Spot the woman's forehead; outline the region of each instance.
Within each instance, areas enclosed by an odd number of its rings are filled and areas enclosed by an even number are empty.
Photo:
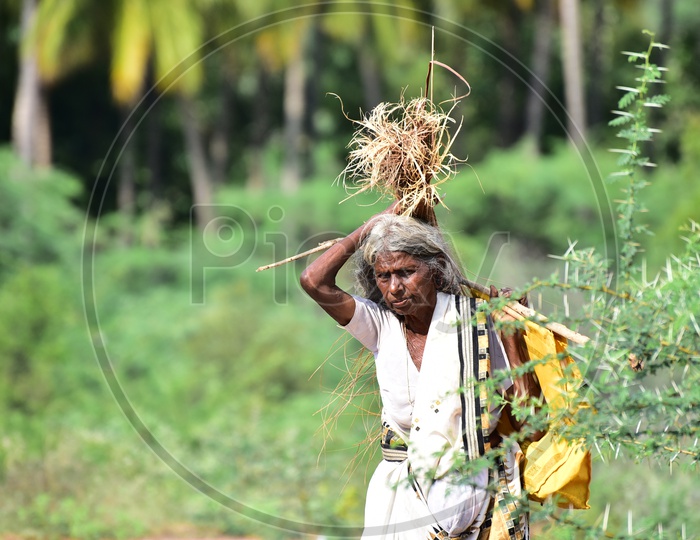
[[[377,254],[374,266],[376,271],[377,268],[391,268],[395,267],[418,266],[423,264],[421,260],[406,252],[400,251],[384,251]]]

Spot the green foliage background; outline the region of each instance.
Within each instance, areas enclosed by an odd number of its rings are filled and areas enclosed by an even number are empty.
[[[254,269],[277,256],[264,235],[284,231],[287,254],[306,248],[305,237],[326,232],[326,237],[351,228],[376,210],[351,201],[336,207],[344,192],[325,178],[309,181],[295,197],[251,193],[238,189],[223,192],[220,200],[246,209],[257,228],[246,231],[258,244],[252,258],[234,267],[214,268],[207,272],[205,303],[191,304],[189,236],[174,230],[159,247],[123,246],[99,227],[94,255],[95,299],[102,338],[88,334],[82,306],[80,234],[84,216],[69,203],[75,181],[63,173],[30,176],[7,149],[0,156],[3,169],[1,189],[29,206],[5,205],[8,251],[32,238],[30,251],[16,247],[11,263],[4,265],[0,294],[0,350],[3,405],[0,473],[4,494],[0,522],[22,535],[127,538],[179,525],[236,534],[275,534],[251,519],[216,504],[184,483],[148,449],[123,415],[105,383],[92,348],[103,340],[112,366],[135,411],[153,434],[173,456],[211,485],[253,509],[303,522],[359,525],[365,484],[375,456],[358,464],[354,473],[344,472],[366,434],[362,417],[347,413],[324,449],[320,414],[341,374],[343,334],[299,292],[297,277],[303,262],[257,274]],[[495,266],[497,282],[546,276],[556,263],[541,266],[548,253],[562,253],[566,237],[594,245],[602,242],[587,178],[574,150],[564,145],[549,157],[536,157],[525,146],[495,153],[475,168],[487,194],[483,194],[468,167],[453,183],[447,200],[451,212],[441,215],[446,231],[470,230],[470,235],[452,235],[466,266],[476,272],[493,229],[511,230],[514,236]],[[611,522],[624,523],[627,509],[652,508],[659,520],[685,520],[687,527],[700,527],[691,511],[699,496],[690,476],[673,476],[653,465],[597,462],[594,479],[592,520],[610,503],[613,507]],[[655,185],[681,182],[684,166],[665,165],[654,176]],[[650,217],[669,205],[674,191],[649,199]],[[625,487],[641,474],[652,488],[632,495]],[[601,170],[615,167],[606,151],[595,154]],[[268,217],[277,206],[285,211],[277,223]],[[662,251],[651,236],[650,249]],[[319,373],[315,370],[329,357],[329,362]],[[565,189],[557,178],[570,178]],[[27,210],[37,217],[26,221]]]
[[[319,139],[311,152],[312,171],[294,194],[283,194],[273,185],[256,192],[244,186],[245,164],[259,158],[268,178],[278,178],[283,147],[279,133],[272,133],[258,155],[246,145],[251,133],[235,133],[233,142],[242,149],[216,199],[242,227],[233,233],[250,256],[216,256],[230,247],[230,238],[210,236],[205,245],[185,220],[189,201],[183,194],[185,163],[177,143],[169,147],[167,205],[139,204],[139,214],[129,223],[111,209],[98,217],[84,211],[99,164],[86,158],[69,128],[87,131],[79,113],[61,111],[57,153],[66,168],[28,169],[7,146],[0,149],[0,502],[0,533],[30,538],[132,538],[155,534],[222,534],[295,538],[314,531],[308,524],[360,526],[366,483],[378,456],[361,445],[377,418],[360,410],[364,405],[376,412],[375,402],[356,403],[326,437],[322,412],[356,347],[301,291],[296,280],[305,260],[256,274],[257,267],[348,232],[385,205],[371,196],[337,205],[346,194],[332,180],[342,168],[346,138],[338,110],[318,112]],[[548,135],[542,155],[527,138],[501,149],[495,143],[496,75],[476,56],[470,66],[481,83],[480,105],[465,102],[465,114],[470,121],[463,149],[470,159],[446,189],[447,210],[439,209],[439,219],[469,272],[498,284],[519,286],[566,275],[558,258],[571,244],[605,253],[618,240],[602,213],[593,185],[617,169],[616,157],[607,151],[615,135],[601,128],[589,137],[594,168],[586,166],[580,153],[558,137]],[[652,184],[639,196],[651,234],[640,239],[648,277],[664,270],[667,258],[686,250],[680,227],[699,217],[700,105],[691,83],[698,74],[681,68],[692,64],[694,42],[689,42],[670,60],[669,87],[672,97],[658,142],[658,168],[647,175]],[[700,537],[700,492],[695,464],[684,462],[671,473],[652,446],[645,455],[626,458],[605,447],[596,454],[591,511],[571,515],[587,524],[599,524],[607,512],[610,530],[627,530],[628,512],[637,520],[664,524],[671,537]],[[137,432],[109,387],[116,379],[148,432],[179,462],[209,485],[250,509],[233,511],[184,482]],[[342,84],[349,101],[359,101],[349,73],[354,67],[350,44],[331,50],[333,68],[317,85],[334,90]],[[405,78],[421,80],[423,65],[408,72],[398,60],[386,66],[387,87],[399,88]],[[545,290],[532,298],[539,310],[555,316],[564,312],[560,291]],[[236,82],[243,97],[242,116],[250,115],[256,89],[247,70]],[[282,530],[250,518],[254,510],[300,523],[297,530]],[[545,537],[577,537],[568,530],[552,530],[536,519],[533,527]],[[508,241],[497,256],[487,246],[496,231],[508,232]],[[498,13],[487,12],[481,21],[487,34],[495,38]],[[572,311],[585,315],[586,295],[570,294]],[[94,75],[82,73],[57,91],[67,93]],[[687,295],[688,305],[697,306],[697,289],[670,290],[664,292]],[[169,108],[161,119],[167,133],[177,130]],[[203,283],[193,279],[192,265],[206,267]],[[619,67],[609,87],[628,79],[628,72]],[[206,87],[204,100],[216,114],[211,88]],[[622,35],[600,36],[612,49]],[[193,302],[193,294],[205,283],[203,303]],[[86,325],[94,303],[97,324]],[[611,200],[621,196],[613,186],[605,192]],[[696,15],[691,2],[685,2],[691,22]],[[619,32],[631,33],[636,18]],[[636,533],[638,538],[651,537],[650,529]],[[100,368],[113,368],[115,380]]]

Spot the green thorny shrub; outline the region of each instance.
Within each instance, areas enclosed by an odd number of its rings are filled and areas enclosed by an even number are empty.
[[[591,451],[597,468],[607,467],[606,489],[615,479],[614,467],[637,467],[638,485],[620,485],[611,491],[619,494],[604,507],[583,512],[558,510],[554,504],[546,504],[532,518],[546,518],[551,524],[547,538],[700,538],[700,521],[692,509],[699,501],[684,499],[685,506],[659,511],[659,505],[649,502],[673,493],[673,483],[679,469],[695,477],[699,459],[698,434],[700,423],[700,301],[700,226],[692,221],[684,228],[685,253],[669,256],[660,274],[649,277],[637,237],[650,233],[639,218],[645,210],[637,195],[648,183],[642,175],[655,165],[644,154],[644,146],[658,130],[648,126],[649,110],[657,110],[669,101],[668,96],[652,92],[662,81],[663,68],[652,63],[652,52],[666,46],[654,41],[654,34],[644,31],[650,37],[647,51],[639,53],[624,52],[638,71],[634,86],[618,86],[624,92],[610,125],[619,128],[618,137],[628,142],[626,147],[611,150],[620,154],[619,170],[608,179],[611,185],[623,184],[616,226],[619,260],[608,260],[591,248],[582,249],[572,244],[561,258],[563,270],[544,280],[536,280],[521,292],[526,295],[554,289],[564,295],[565,316],[559,321],[588,334],[591,340],[583,346],[570,345],[568,352],[576,359],[583,376],[577,398],[585,406],[577,409],[573,424],[549,419],[568,440],[582,440]],[[634,492],[634,505],[625,519],[608,519],[611,504],[626,499],[630,489]],[[667,470],[666,486],[654,493],[646,479],[652,474],[642,462]],[[520,408],[520,414],[527,414],[530,406]],[[577,314],[570,306],[582,305]]]

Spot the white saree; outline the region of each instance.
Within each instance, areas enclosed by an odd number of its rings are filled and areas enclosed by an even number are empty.
[[[527,515],[511,517],[512,503],[494,512],[494,498],[487,489],[488,484],[498,484],[505,498],[520,496],[518,460],[519,447],[511,447],[499,468],[485,469],[466,481],[451,468],[457,459],[477,459],[488,446],[489,435],[495,428],[500,413],[496,409],[486,410],[486,395],[480,395],[475,380],[482,380],[497,371],[510,369],[500,340],[480,313],[481,326],[466,325],[474,308],[474,299],[439,293],[427,337],[420,372],[415,367],[408,351],[402,324],[393,312],[364,298],[355,297],[356,307],[353,319],[344,328],[374,354],[382,404],[383,458],[371,478],[366,499],[364,537],[398,540],[425,540],[435,538],[458,538],[466,540],[527,539]],[[504,392],[512,383],[507,378],[499,391]]]

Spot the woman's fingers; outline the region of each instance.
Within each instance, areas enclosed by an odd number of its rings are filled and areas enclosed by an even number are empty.
[[[490,288],[490,297],[493,298],[501,296],[508,298],[510,298],[513,292],[513,289],[509,287],[500,288],[500,292],[495,286],[491,285]],[[527,298],[528,297],[524,296],[516,299],[522,305],[529,308],[529,303]]]
[[[508,287],[498,290],[495,286],[491,285],[489,290],[491,298],[496,298],[502,296],[508,298],[511,296],[513,289]],[[492,312],[492,316],[497,320],[502,322],[505,321],[514,321],[517,319],[509,313],[502,310],[496,310]]]

